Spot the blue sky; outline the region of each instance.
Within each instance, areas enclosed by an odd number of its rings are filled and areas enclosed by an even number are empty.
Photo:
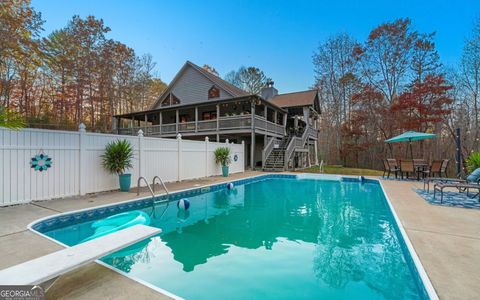
[[[32,0],[32,5],[41,12],[45,23],[45,34],[62,27],[76,14],[82,16],[93,15],[104,20],[106,25],[112,29],[108,36],[124,43],[133,48],[138,54],[151,53],[156,62],[158,75],[168,83],[187,59],[201,66],[206,63],[216,68],[221,75],[242,65],[260,67],[274,82],[281,93],[307,89],[313,82],[312,55],[319,42],[338,32],[348,32],[361,41],[365,39],[372,28],[383,22],[402,17],[410,17],[415,28],[422,32],[436,32],[436,44],[442,60],[447,65],[454,65],[459,60],[465,38],[469,35],[475,18],[480,17],[480,1],[466,0],[370,1],[341,0],[317,1],[208,1],[86,0]]]

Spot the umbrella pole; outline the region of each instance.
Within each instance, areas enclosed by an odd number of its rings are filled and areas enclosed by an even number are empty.
[[[409,141],[410,151],[411,159],[413,159],[413,149],[411,141]]]

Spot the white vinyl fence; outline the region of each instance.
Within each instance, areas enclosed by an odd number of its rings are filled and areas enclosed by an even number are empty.
[[[221,174],[221,167],[215,164],[213,152],[217,147],[227,146],[231,149],[232,157],[232,163],[230,167],[230,173],[244,172],[244,144],[221,143],[209,142],[207,137],[204,141],[183,140],[180,135],[175,139],[168,139],[144,137],[141,132],[136,136],[127,136],[86,132],[85,127],[82,123],[78,132],[32,129],[26,129],[19,131],[12,131],[0,127],[0,206],[30,202],[36,200],[42,200],[118,189],[118,177],[106,172],[101,165],[101,156],[107,143],[119,139],[127,139],[134,147],[134,167],[127,172],[132,173],[132,186],[136,188],[138,176],[145,176],[150,184],[154,176],[158,175],[166,182],[178,181],[211,176]],[[52,166],[46,171],[40,172],[31,168],[31,158],[41,152],[52,158]]]

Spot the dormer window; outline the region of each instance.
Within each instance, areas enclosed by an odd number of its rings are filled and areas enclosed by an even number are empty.
[[[161,102],[161,106],[164,107],[166,106],[177,105],[181,103],[179,98],[174,95],[173,93],[169,93],[165,99]]]
[[[208,99],[219,98],[220,96],[220,92],[219,88],[215,87],[217,86],[212,86],[208,91]]]

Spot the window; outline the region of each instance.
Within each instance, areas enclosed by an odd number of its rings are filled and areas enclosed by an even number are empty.
[[[163,107],[166,106],[177,105],[181,103],[180,99],[173,94],[174,93],[169,93],[165,99],[161,102],[161,106]]]
[[[172,104],[172,105],[176,105],[180,104],[180,100],[173,94],[171,94]]]
[[[215,120],[217,117],[216,111],[211,111],[209,112],[203,112],[202,115],[202,120]]]
[[[162,107],[166,106],[170,106],[170,98],[168,94],[167,98],[162,101],[161,104]]]
[[[208,94],[208,99],[216,98],[220,97],[220,92],[219,88],[215,87],[217,86],[213,86],[209,89]]]

